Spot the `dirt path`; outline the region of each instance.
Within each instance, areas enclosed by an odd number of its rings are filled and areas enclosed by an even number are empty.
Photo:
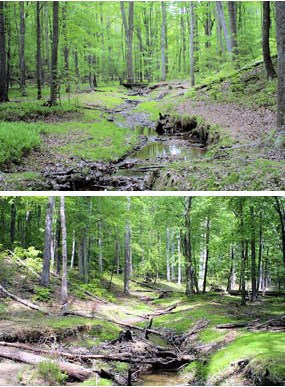
[[[265,134],[276,127],[276,114],[273,112],[265,108],[260,108],[256,110],[239,105],[235,103],[227,103],[204,101],[193,101],[189,99],[187,102],[177,106],[177,111],[179,114],[183,114],[187,113],[191,115],[198,115],[202,117],[211,124],[216,124],[225,129],[229,130],[231,135],[236,139],[241,142],[260,139]]]

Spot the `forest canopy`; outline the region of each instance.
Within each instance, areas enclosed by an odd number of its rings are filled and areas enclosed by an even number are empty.
[[[252,299],[256,300],[258,291],[274,290],[279,291],[284,290],[285,238],[284,203],[283,197],[234,197],[230,198],[216,197],[130,197],[66,197],[66,205],[67,251],[68,269],[71,273],[77,273],[80,280],[88,283],[90,278],[99,278],[105,272],[111,276],[115,273],[125,275],[125,292],[128,293],[128,279],[137,276],[154,281],[161,279],[186,285],[186,294],[192,294],[218,287],[223,289],[244,291],[242,295],[245,301],[245,291],[252,292]],[[35,254],[36,261],[39,265],[44,251],[44,261],[48,260],[48,265],[42,271],[50,270],[50,264],[60,275],[62,264],[62,240],[58,201],[50,197],[47,207],[47,199],[40,197],[19,198],[1,198],[1,244],[3,249],[11,249],[28,256]],[[46,272],[47,278],[41,281],[45,285],[49,284],[49,276]]]

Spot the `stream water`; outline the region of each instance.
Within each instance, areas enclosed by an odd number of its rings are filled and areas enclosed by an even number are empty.
[[[115,122],[121,127],[127,130],[132,130],[144,140],[142,147],[128,155],[123,161],[117,164],[118,168],[114,176],[131,177],[144,177],[149,172],[159,170],[165,164],[179,160],[190,161],[194,159],[201,158],[203,154],[203,150],[198,146],[193,145],[186,139],[180,136],[176,136],[158,135],[155,130],[155,123],[150,120],[147,113],[135,111],[135,107],[139,104],[139,101],[130,101],[126,100],[125,106],[129,104],[129,108],[124,107],[121,111],[117,110],[116,114],[119,120],[115,118]]]
[[[183,376],[176,372],[169,372],[161,371],[159,372],[158,372],[147,374],[142,375],[140,384],[138,385],[145,386],[173,386],[186,385],[185,381]]]

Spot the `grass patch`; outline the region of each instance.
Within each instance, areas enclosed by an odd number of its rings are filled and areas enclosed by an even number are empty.
[[[211,358],[207,366],[207,374],[209,379],[213,380],[217,378],[227,369],[231,366],[231,363],[246,359],[254,359],[257,355],[262,355],[266,358],[271,357],[271,352],[278,352],[283,354],[283,364],[284,362],[285,334],[281,333],[268,332],[252,333],[247,332],[224,348],[215,353]]]
[[[65,373],[61,372],[60,368],[54,363],[50,361],[45,361],[38,364],[38,375],[49,385],[60,385],[64,384],[67,378],[67,376]]]
[[[3,164],[9,161],[19,161],[24,154],[31,149],[40,145],[41,141],[39,133],[39,128],[37,124],[32,124],[20,123],[16,125],[11,123],[7,123],[3,122],[0,128],[0,164]]]
[[[86,380],[83,382],[79,384],[82,386],[112,386],[113,384],[111,380],[106,379],[99,377],[95,377]]]

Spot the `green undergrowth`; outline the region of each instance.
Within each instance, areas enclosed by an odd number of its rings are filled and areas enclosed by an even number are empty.
[[[113,384],[111,380],[106,379],[99,377],[95,377],[88,379],[78,385],[85,386],[112,386]]]
[[[39,147],[41,143],[41,141],[37,124],[30,124],[22,123],[14,124],[10,123],[2,122],[0,128],[0,164],[3,164],[9,161],[19,161],[24,154],[32,148]]]
[[[255,385],[271,385],[280,386],[284,384],[285,378],[285,356],[284,352],[272,351],[269,352],[267,351],[255,357],[251,360],[246,368],[247,375],[254,381]]]
[[[284,353],[285,343],[285,337],[284,333],[270,332],[262,332],[258,333],[252,332],[245,332],[242,336],[237,338],[231,343],[224,348],[216,352],[210,359],[206,368],[207,379],[216,384],[225,371],[240,360],[248,360],[253,361],[252,366],[253,369],[259,367],[262,361],[264,367],[266,362],[272,358],[271,353],[279,353],[275,358],[276,362],[274,376],[275,379],[281,378],[284,383],[284,363],[285,357]],[[254,359],[262,354],[261,358]],[[278,372],[278,378],[276,375]]]
[[[216,75],[203,80],[203,83],[191,89],[185,94],[187,98],[209,101],[236,103],[249,107],[266,107],[272,110],[276,111],[276,101],[277,79],[270,81],[267,80],[263,64],[259,64],[258,66],[248,66],[243,69],[234,71],[230,69],[224,70]],[[275,67],[276,65],[276,59],[273,60]]]
[[[80,116],[78,108],[74,105],[70,103],[66,102],[57,105],[52,107],[48,107],[43,105],[43,101],[26,101],[22,102],[16,101],[18,102],[9,102],[4,104],[0,104],[0,120],[13,122],[22,121],[32,122],[37,121],[43,121],[48,120],[52,122],[52,120],[69,119],[77,115]]]
[[[54,363],[50,361],[44,361],[38,364],[38,374],[41,379],[43,379],[43,381],[49,385],[60,385],[64,384],[67,379],[67,375],[61,371],[57,364]]]
[[[285,190],[285,183],[284,179],[285,167],[282,160],[270,160],[262,157],[258,158],[253,155],[251,160],[249,157],[249,152],[242,151],[240,148],[235,150],[221,150],[211,157],[207,157],[197,160],[193,160],[191,163],[182,161],[172,163],[167,169],[161,171],[160,177],[156,182],[155,190],[211,190],[215,191],[224,190],[255,190],[259,191],[268,190]]]

